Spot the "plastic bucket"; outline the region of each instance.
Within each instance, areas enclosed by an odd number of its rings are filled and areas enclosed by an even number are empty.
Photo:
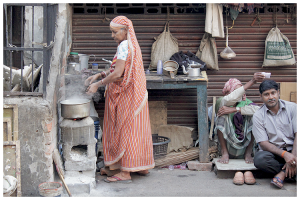
[[[40,196],[45,197],[60,197],[63,191],[62,184],[58,182],[43,182],[45,183],[41,183],[38,187]]]

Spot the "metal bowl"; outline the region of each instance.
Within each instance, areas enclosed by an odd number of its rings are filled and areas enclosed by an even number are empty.
[[[170,60],[168,60],[164,62],[163,65],[163,74],[164,74],[171,77],[172,78],[174,78],[177,73],[177,71],[179,67],[178,63],[176,61]]]

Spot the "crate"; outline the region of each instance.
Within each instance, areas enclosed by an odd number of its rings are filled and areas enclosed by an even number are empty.
[[[152,135],[153,147],[153,151],[154,159],[162,158],[163,157],[167,154],[168,144],[171,140],[167,137],[162,136],[158,136],[158,134],[154,134]]]

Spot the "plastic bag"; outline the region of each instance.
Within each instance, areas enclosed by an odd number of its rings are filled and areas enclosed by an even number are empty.
[[[153,43],[151,51],[151,62],[149,66],[149,70],[156,70],[158,61],[160,60],[164,63],[165,61],[169,60],[171,56],[175,53],[179,51],[178,43],[176,38],[172,36],[172,35],[169,30],[169,22],[167,22],[165,26],[164,30],[158,37],[153,39],[157,40]]]
[[[226,48],[220,53],[220,57],[222,57],[224,59],[230,59],[236,57],[236,55],[234,51],[228,46],[228,27],[226,27]]]
[[[222,57],[224,59],[230,59],[236,57],[236,55],[234,51],[228,46],[220,53],[220,57]]]
[[[290,45],[290,43],[287,37],[281,33],[279,29],[276,27],[270,30],[266,39],[265,44],[265,52],[263,66],[280,66],[293,65],[296,63],[293,51]]]

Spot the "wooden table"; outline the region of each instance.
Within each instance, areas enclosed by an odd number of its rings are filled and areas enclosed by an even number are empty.
[[[207,107],[207,75],[205,71],[203,71],[201,77],[196,77],[192,78],[185,75],[178,75],[173,79],[168,76],[164,75],[158,75],[155,73],[146,74],[147,85],[147,89],[174,89],[197,88],[197,102],[198,124],[198,130],[199,148],[200,152],[199,155],[199,159],[201,163],[205,163],[209,162],[209,155],[208,151],[209,143],[208,124]]]

